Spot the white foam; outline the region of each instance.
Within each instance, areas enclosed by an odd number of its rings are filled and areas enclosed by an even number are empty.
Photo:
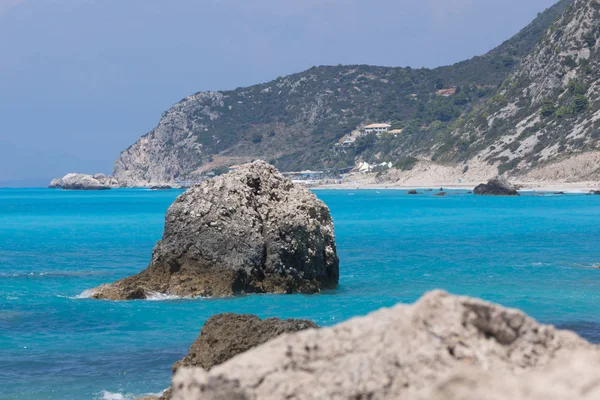
[[[148,393],[138,396],[131,393],[121,394],[123,393],[115,393],[105,390],[101,392],[99,397],[96,398],[99,400],[134,400],[141,397],[151,396],[152,397],[158,397],[162,396],[167,389],[166,389],[158,393]]]
[[[192,299],[192,297],[188,296],[180,296],[169,294],[158,292],[146,292],[146,300],[153,301],[164,301],[173,300]],[[209,297],[194,297],[194,299],[198,299],[207,298]]]
[[[83,292],[76,296],[72,297],[74,299],[84,299],[91,298],[95,293],[95,289],[86,289],[88,290],[84,290]]]
[[[101,392],[101,396],[100,399],[105,400],[123,400],[132,399],[135,397],[134,396],[130,394],[124,395],[120,393],[113,393],[105,390]]]
[[[158,292],[145,292],[146,296],[145,300],[152,301],[167,301],[171,300],[196,299],[207,299],[211,297],[200,297],[180,296]],[[67,298],[74,299],[87,299],[91,298],[96,293],[95,289],[87,289],[78,295]],[[62,298],[63,296],[58,295]]]

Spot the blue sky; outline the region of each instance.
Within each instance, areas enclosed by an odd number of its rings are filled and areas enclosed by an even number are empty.
[[[156,125],[162,112],[184,97],[197,91],[229,89],[266,81],[318,65],[365,64],[393,66],[432,67],[453,63],[486,52],[517,32],[534,18],[538,12],[552,5],[554,0],[177,0],[0,0],[0,181],[14,180],[41,183],[69,172],[112,172],[112,163],[119,153]]]

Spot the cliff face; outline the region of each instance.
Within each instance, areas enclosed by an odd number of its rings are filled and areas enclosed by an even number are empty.
[[[425,154],[435,145],[446,140],[442,134],[454,126],[461,115],[467,115],[496,93],[498,87],[533,48],[541,36],[572,0],[564,0],[542,14],[530,25],[513,38],[485,55],[451,66],[434,69],[390,68],[363,66],[316,67],[307,71],[254,86],[230,91],[198,93],[184,99],[164,113],[157,127],[121,154],[114,165],[114,176],[124,184],[195,179],[204,172],[223,166],[262,158],[285,170],[353,165],[355,158],[387,157],[391,160],[410,154]],[[366,122],[397,121],[399,125],[418,128],[418,134],[402,137],[380,150],[371,142],[343,154],[333,153],[334,143]],[[436,95],[440,88],[459,88],[456,95],[447,98]]]
[[[485,106],[469,115],[458,129],[453,132],[451,149],[446,146],[441,157],[447,159],[458,159],[466,161],[476,160],[498,165],[500,172],[508,171],[512,175],[531,174],[543,179],[543,174],[533,171],[554,162],[561,162],[578,154],[588,153],[587,158],[595,158],[600,145],[600,2],[596,0],[576,0],[556,22],[546,32],[532,53],[524,59],[516,71],[508,77],[497,94]],[[600,178],[600,169],[596,168],[583,168],[569,179],[591,180]],[[438,143],[438,151],[446,144]],[[469,143],[465,148],[461,143]]]

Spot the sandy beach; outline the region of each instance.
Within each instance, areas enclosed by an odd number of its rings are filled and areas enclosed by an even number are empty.
[[[479,184],[447,184],[441,183],[437,185],[426,184],[420,185],[405,185],[389,183],[357,183],[346,182],[338,184],[326,184],[311,186],[311,189],[318,190],[400,190],[423,189],[440,189],[471,190]],[[600,190],[600,184],[593,182],[561,183],[543,182],[533,183],[529,182],[525,183],[513,182],[520,187],[519,191],[552,192],[577,193],[588,193],[594,190]]]
[[[487,181],[454,183],[444,182],[429,182],[425,181],[421,183],[415,182],[408,183],[398,182],[382,182],[380,183],[361,180],[352,181],[348,180],[340,183],[326,183],[310,185],[311,189],[320,190],[398,190],[425,189],[441,189],[458,190],[462,189],[467,190],[472,190],[481,183],[485,183]],[[588,193],[592,191],[600,190],[600,182],[589,181],[587,182],[528,182],[510,181],[523,191],[578,193]]]

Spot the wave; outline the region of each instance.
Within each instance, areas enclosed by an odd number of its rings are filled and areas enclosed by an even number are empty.
[[[158,397],[162,396],[167,389],[166,389],[158,393],[148,393],[140,395],[135,395],[131,393],[124,393],[126,394],[116,392],[112,392],[105,390],[102,391],[97,398],[99,400],[133,400],[138,398],[149,397]]]
[[[157,292],[146,292],[146,301],[161,301],[178,300],[201,299],[207,299],[210,297],[200,297],[180,296],[169,294]],[[87,299],[91,298],[95,293],[95,289],[85,289],[81,294],[74,296],[68,298],[72,299]]]
[[[34,272],[12,273],[0,273],[0,278],[26,278],[30,279],[47,277],[50,278],[75,277],[81,277],[96,276],[107,275],[107,272],[87,271],[49,271],[47,272]]]
[[[163,293],[157,292],[146,292],[146,300],[153,301],[160,301],[175,300],[206,299],[211,298],[207,296],[199,296],[195,297],[187,296],[181,296]]]
[[[95,289],[87,289],[78,295],[69,298],[74,299],[87,299],[92,297],[95,293],[96,292]]]

